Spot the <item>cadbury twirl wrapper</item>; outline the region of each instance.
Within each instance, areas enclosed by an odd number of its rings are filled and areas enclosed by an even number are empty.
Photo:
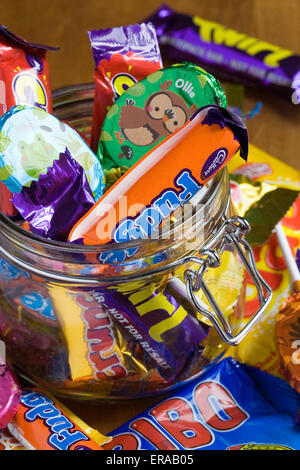
[[[105,117],[110,108],[119,96],[130,87],[144,78],[148,75],[162,67],[160,53],[157,39],[155,31],[151,23],[131,25],[124,27],[118,27],[95,31],[88,31],[95,63],[94,81],[95,79],[95,88],[94,109],[91,142],[91,147],[93,151],[97,151],[100,132]]]
[[[163,291],[153,284],[123,283],[112,289],[100,290],[93,293],[94,298],[108,313],[124,334],[133,340],[135,344],[140,346],[144,354],[143,361],[147,368],[156,368],[162,377],[169,383],[177,382],[181,376],[189,376],[201,354],[203,348],[201,344],[208,334],[210,329],[207,325],[199,322],[186,311],[184,307],[180,305],[166,287]]]
[[[221,79],[240,82],[246,85],[256,85],[282,94],[292,99],[295,104],[299,101],[297,89],[300,84],[300,56],[291,51],[269,43],[246,35],[217,23],[205,20],[199,17],[178,13],[166,6],[162,6],[147,20],[152,22],[155,27],[161,48],[168,58],[172,60],[191,60],[202,65]],[[296,90],[292,95],[292,88]]]
[[[93,206],[95,202],[84,171],[82,167],[71,155],[67,147],[65,152],[59,154],[59,159],[54,161],[52,167],[48,168],[47,174],[40,174],[38,181],[32,181],[30,187],[23,187],[20,193],[15,193],[12,200],[15,206],[24,219],[30,222],[30,228],[33,233],[49,238],[53,240],[66,241],[70,230],[75,223]]]
[[[237,363],[231,358],[227,358],[212,366],[200,377],[172,393],[161,401],[132,419],[111,433],[112,441],[103,445],[104,450],[191,450],[300,450],[299,427],[295,426],[297,410],[300,406],[300,396],[285,382],[258,369]],[[168,453],[169,459],[174,459],[173,463],[180,463],[180,457],[176,451],[173,456]]]

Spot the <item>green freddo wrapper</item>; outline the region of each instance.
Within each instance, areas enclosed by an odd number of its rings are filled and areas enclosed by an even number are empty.
[[[217,79],[200,67],[191,63],[185,62],[152,73],[148,77],[127,89],[117,100],[109,110],[104,121],[98,147],[98,157],[104,169],[118,168],[122,166],[131,167],[142,157],[160,142],[186,123],[199,108],[214,104],[226,108],[227,102],[225,93]]]

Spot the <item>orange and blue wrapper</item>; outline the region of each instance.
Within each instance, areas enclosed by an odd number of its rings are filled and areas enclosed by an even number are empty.
[[[101,444],[110,440],[95,430],[91,428],[64,406],[51,396],[37,389],[23,389],[21,397],[21,401],[16,414],[13,420],[8,426],[9,430],[15,438],[19,440],[27,449],[34,450],[102,450]]]
[[[163,219],[170,216],[175,209],[184,204],[230,160],[240,148],[241,157],[247,159],[248,143],[247,129],[241,118],[236,114],[217,106],[208,106],[201,109],[183,126],[149,152],[124,174],[104,195],[96,204],[72,229],[69,236],[71,242],[82,239],[83,244],[92,245],[107,243],[112,241],[119,242],[148,237],[157,230]],[[151,226],[145,227],[141,220],[148,221],[152,219]],[[123,205],[125,196],[128,212],[124,214]],[[177,205],[169,201],[174,201],[176,197]],[[158,206],[163,199],[163,207]],[[178,192],[177,188],[185,188]]]

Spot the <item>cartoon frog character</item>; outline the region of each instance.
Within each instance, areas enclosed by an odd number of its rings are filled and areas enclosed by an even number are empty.
[[[34,142],[30,144],[24,141],[20,141],[18,145],[19,150],[21,155],[21,163],[22,167],[28,176],[32,178],[38,178],[40,174],[46,173],[48,168],[52,166],[53,160],[59,157],[57,150],[49,143],[45,139],[41,134],[35,134],[34,138]]]

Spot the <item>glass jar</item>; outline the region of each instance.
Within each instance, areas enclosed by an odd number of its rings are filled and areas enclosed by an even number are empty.
[[[251,249],[243,238],[249,227],[243,219],[234,215],[230,200],[230,188],[227,170],[223,169],[191,199],[188,210],[174,213],[171,227],[162,227],[157,238],[98,246],[85,246],[51,241],[25,231],[0,213],[0,334],[5,341],[9,358],[20,374],[32,383],[46,388],[57,395],[88,399],[124,399],[149,396],[168,391],[192,379],[221,358],[229,345],[238,344],[262,315],[271,299],[271,290],[256,270]],[[94,94],[93,85],[78,85],[54,92],[54,112],[59,119],[66,121],[89,142]],[[261,306],[245,327],[241,328],[245,290],[245,275],[246,269],[256,284]]]

